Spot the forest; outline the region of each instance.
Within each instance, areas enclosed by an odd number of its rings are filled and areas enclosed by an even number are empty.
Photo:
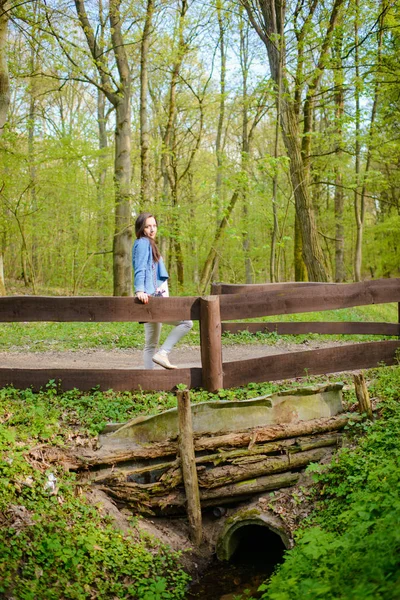
[[[142,209],[154,213],[159,221],[159,242],[171,276],[173,294],[205,293],[211,281],[250,283],[289,281],[351,281],[399,275],[400,187],[399,4],[391,0],[210,0],[145,0],[137,3],[130,0],[0,0],[0,294],[13,293],[15,284],[24,293],[132,295],[131,249],[133,221]]]

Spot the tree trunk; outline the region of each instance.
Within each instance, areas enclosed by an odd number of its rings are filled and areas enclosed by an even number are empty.
[[[362,245],[363,221],[363,212],[362,197],[360,193],[360,174],[361,152],[361,144],[360,137],[361,133],[360,116],[360,95],[359,50],[359,0],[355,2],[356,12],[354,26],[355,69],[355,108],[356,112],[355,119],[355,170],[356,184],[354,194],[354,206],[356,226],[356,239],[354,259],[354,277],[355,281],[361,281]]]
[[[177,107],[176,99],[178,80],[184,56],[187,49],[183,34],[184,26],[188,4],[187,0],[181,0],[178,25],[178,41],[175,60],[173,64],[169,92],[168,113],[168,117],[163,138],[163,152],[161,164],[161,168],[164,180],[165,200],[168,196],[168,186],[170,192],[171,202],[173,207],[177,207],[179,202],[178,181],[176,164],[174,132]],[[181,291],[184,287],[184,267],[183,250],[180,235],[180,228],[181,220],[178,214],[172,210],[173,249],[178,283],[178,289]]]
[[[360,76],[359,67],[358,39],[359,15],[359,0],[357,0],[356,5],[355,34],[355,44],[356,52],[355,56],[356,64],[356,109],[357,113],[356,120],[356,177],[355,210],[356,224],[357,230],[354,268],[356,281],[362,281],[362,247],[364,226],[365,210],[365,200],[368,175],[372,158],[371,151],[375,127],[375,121],[377,112],[379,97],[379,79],[377,74],[374,86],[374,94],[369,125],[367,148],[367,153],[364,171],[362,178],[362,186],[360,186],[360,163],[361,145],[359,137],[360,135],[360,93],[358,81]],[[383,39],[383,24],[385,13],[387,9],[387,1],[383,0],[380,7],[379,26],[377,41],[377,65],[376,69],[378,72],[381,65],[381,59]]]
[[[7,55],[7,38],[10,3],[6,0],[0,0],[0,138],[4,131],[4,127],[7,120],[8,109],[10,101],[10,92],[8,68]],[[5,230],[0,233],[1,248],[0,246],[0,296],[6,296],[6,291],[4,273],[4,255],[6,235]],[[0,181],[0,192],[5,184]]]
[[[225,31],[222,8],[222,0],[217,0],[217,14],[219,29],[220,68],[220,89],[219,110],[217,131],[216,142],[215,146],[217,163],[216,186],[216,193],[218,202],[217,213],[218,220],[221,218],[222,208],[222,178],[223,152],[222,135],[224,122],[225,110],[226,67]]]
[[[99,149],[101,153],[98,160],[97,177],[96,185],[97,189],[97,205],[99,214],[97,238],[98,262],[100,268],[104,268],[104,260],[106,244],[106,239],[105,234],[107,218],[105,212],[105,186],[107,174],[107,158],[105,154],[108,145],[106,123],[106,98],[102,90],[98,88],[97,93],[97,115],[98,127]]]
[[[303,258],[303,254],[302,250],[303,248],[301,230],[297,214],[295,214],[294,233],[294,263],[295,281],[307,281],[307,271],[305,263]]]
[[[115,155],[115,182],[116,196],[115,219],[115,229],[113,249],[114,267],[114,296],[132,296],[132,278],[131,251],[132,243],[130,190],[131,168],[131,106],[129,89],[116,108]]]
[[[9,78],[7,56],[7,41],[8,29],[9,11],[11,7],[8,0],[0,0],[0,136],[3,134],[4,128],[7,118],[8,109],[10,102],[10,95]]]
[[[276,244],[279,234],[279,229],[277,205],[278,200],[277,196],[278,192],[278,167],[279,145],[279,139],[282,86],[282,67],[283,45],[282,24],[283,26],[283,5],[281,5],[281,13],[279,47],[278,82],[276,88],[276,115],[274,145],[274,156],[275,162],[273,182],[272,200],[273,222],[273,226],[271,240],[270,269],[270,278],[271,282],[275,282],[279,281],[278,266],[276,259]]]
[[[150,44],[150,38],[154,8],[154,0],[147,0],[146,14],[142,37],[141,50],[140,73],[140,142],[141,164],[141,207],[144,208],[150,203],[150,158],[149,151],[150,139],[148,117],[147,107],[148,101],[148,56]]]
[[[287,78],[282,80],[283,91],[282,95],[281,124],[284,142],[290,161],[290,173],[296,207],[296,211],[302,236],[304,260],[310,281],[328,281],[328,276],[321,247],[319,241],[314,212],[308,187],[310,164],[310,151],[312,124],[312,114],[314,98],[324,71],[326,56],[330,46],[333,32],[343,0],[335,0],[332,10],[329,23],[321,49],[315,73],[309,85],[305,98],[303,109],[303,137],[301,136],[298,115],[298,104],[300,100],[291,94]],[[259,0],[254,4],[246,0],[242,0],[252,24],[266,47],[272,79],[279,86],[279,64],[285,69],[285,53],[284,44],[281,44],[281,52],[276,42],[283,27],[282,20],[281,0]]]
[[[244,258],[245,284],[252,284],[252,276],[250,256],[250,242],[248,216],[248,189],[250,149],[249,136],[249,127],[248,104],[249,102],[247,84],[248,84],[249,62],[248,44],[249,40],[247,23],[244,22],[241,9],[240,14],[240,61],[242,77],[242,137],[241,160],[241,166],[245,183],[242,187],[242,198],[243,204],[242,217],[243,221],[242,234],[242,246]]]
[[[218,245],[229,221],[229,219],[240,195],[239,189],[232,194],[231,200],[217,229],[202,271],[199,287],[201,294],[205,293],[206,289],[210,283],[214,261],[218,251]]]
[[[112,46],[119,78],[117,87],[112,79],[103,59],[103,49],[98,42],[92,26],[87,15],[84,0],[75,0],[76,11],[91,54],[99,74],[103,91],[116,110],[115,145],[114,172],[115,198],[115,226],[113,244],[113,262],[114,296],[132,296],[132,278],[131,255],[132,236],[131,199],[130,187],[131,181],[131,74],[122,32],[122,20],[120,12],[120,6],[121,0],[109,0],[109,17]]]
[[[344,199],[342,169],[341,160],[342,156],[343,134],[342,122],[344,114],[344,90],[343,85],[344,81],[341,55],[343,38],[340,32],[336,37],[335,42],[332,49],[335,63],[334,75],[335,83],[335,91],[334,95],[335,105],[335,118],[336,130],[335,151],[336,155],[334,208],[335,216],[335,282],[339,283],[343,283],[346,279],[344,260],[344,254],[345,246],[343,217],[344,219]]]

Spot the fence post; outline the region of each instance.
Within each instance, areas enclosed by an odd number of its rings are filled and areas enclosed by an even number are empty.
[[[370,398],[368,390],[363,373],[362,372],[359,374],[354,374],[353,376],[355,387],[356,396],[359,404],[359,409],[361,414],[366,413],[369,420],[373,420],[373,415]]]
[[[200,299],[200,333],[201,351],[202,373],[202,382],[203,388],[210,392],[214,392],[219,389],[223,389],[222,351],[221,328],[220,303],[219,296],[205,296]]]
[[[193,437],[192,419],[189,390],[178,390],[177,395],[179,430],[179,448],[182,472],[187,501],[187,510],[191,540],[195,545],[200,546],[202,539],[202,521],[200,499],[196,467]]]

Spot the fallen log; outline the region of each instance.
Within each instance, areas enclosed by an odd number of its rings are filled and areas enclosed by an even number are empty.
[[[342,439],[342,434],[336,432],[332,433],[301,437],[255,445],[250,448],[243,448],[198,456],[194,459],[197,466],[211,464],[215,466],[223,464],[247,464],[261,461],[269,455],[288,453],[294,454],[302,451],[331,446],[338,446]],[[87,479],[96,484],[112,485],[120,481],[125,481],[143,484],[154,483],[161,480],[162,475],[167,476],[168,471],[175,471],[180,465],[180,459],[167,462],[159,462],[145,466],[125,465],[114,468],[107,468],[87,474]]]
[[[200,490],[200,500],[202,508],[237,502],[252,495],[295,485],[299,477],[298,473],[287,472],[266,476],[209,490]],[[182,489],[176,489],[164,495],[152,496],[142,489],[120,483],[116,487],[100,486],[102,490],[112,497],[128,505],[134,510],[147,514],[166,513],[171,514],[182,513],[186,503],[186,496]]]
[[[262,444],[257,444],[248,448],[233,450],[220,449],[217,453],[207,455],[203,455],[196,458],[196,463],[200,464],[212,462],[216,466],[226,462],[230,462],[234,463],[239,459],[249,460],[254,457],[260,461],[259,455],[268,454],[295,453],[306,450],[335,445],[339,444],[342,438],[342,434],[336,433],[322,434],[311,436],[289,438],[275,442],[269,442]]]
[[[362,420],[362,416],[348,413],[337,416],[287,424],[259,427],[241,432],[227,433],[216,436],[199,436],[194,439],[195,452],[210,450],[224,449],[247,446],[251,447],[258,443],[302,436],[338,431],[344,428],[350,420],[355,421]],[[103,465],[112,465],[142,459],[151,459],[170,456],[175,457],[178,451],[177,441],[171,440],[166,442],[157,442],[140,446],[125,445],[114,447],[105,446],[95,452],[81,453],[73,458],[80,468],[86,468]]]
[[[274,457],[269,457],[256,463],[237,465],[228,465],[207,470],[198,476],[200,488],[214,488],[268,474],[277,473],[304,467],[312,462],[321,460],[329,451],[325,448],[319,448],[295,454],[288,454],[284,456]]]
[[[356,421],[361,420],[361,416],[350,413],[340,415],[328,418],[323,418],[300,422],[255,428],[244,432],[236,432],[219,436],[205,437],[195,440],[195,447],[196,451],[206,450],[221,447],[227,447],[252,445],[257,443],[319,433],[324,433],[342,429],[347,425],[350,420]]]

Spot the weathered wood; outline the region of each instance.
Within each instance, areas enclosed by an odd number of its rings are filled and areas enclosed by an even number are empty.
[[[214,506],[216,500],[220,503],[223,498],[228,499],[233,497],[236,501],[238,496],[246,496],[287,487],[295,484],[298,481],[299,473],[287,472],[264,476],[253,479],[219,487],[213,489],[201,490],[200,497],[203,506]]]
[[[160,463],[153,463],[152,465],[144,466],[123,466],[119,468],[114,468],[115,466],[103,468],[92,472],[85,473],[85,479],[87,476],[87,480],[97,484],[101,483],[109,485],[119,481],[126,481],[144,484],[152,482],[150,481],[138,481],[141,479],[151,478],[155,474],[158,476],[153,483],[163,475],[170,469],[174,470],[179,467],[181,461],[177,460]]]
[[[218,449],[236,448],[250,445],[255,448],[255,444],[277,440],[283,440],[287,438],[302,439],[301,444],[305,444],[307,435],[311,441],[314,434],[322,434],[341,430],[352,420],[361,420],[360,416],[353,413],[348,413],[333,417],[316,419],[294,423],[260,427],[255,429],[232,433],[227,433],[216,436],[194,436],[194,446],[196,452],[212,451]],[[178,448],[177,442],[172,440],[167,442],[159,442],[142,446],[133,447],[129,445],[119,446],[115,448],[106,446],[95,452],[82,451],[79,456],[71,456],[72,462],[76,462],[84,468],[94,466],[118,464],[134,460],[151,459],[176,455]],[[275,449],[283,447],[279,445],[270,447]]]
[[[330,284],[319,282],[284,282],[280,283],[249,284],[237,284],[215,283],[211,284],[211,294],[215,295],[245,293],[279,291],[285,291],[292,289],[323,285],[338,285],[336,284]]]
[[[227,465],[208,470],[198,475],[199,483],[200,487],[209,489],[274,473],[287,471],[304,467],[310,463],[321,460],[330,451],[326,448],[320,448],[293,454],[289,454],[277,457],[269,457],[251,464]]]
[[[200,546],[202,539],[202,521],[200,501],[193,440],[192,415],[190,405],[190,398],[188,390],[178,390],[177,394],[179,429],[179,449],[182,473],[187,501],[187,510],[191,540],[195,545]]]
[[[400,345],[400,341],[383,341],[377,342],[354,344],[343,346],[282,354],[247,360],[223,363],[224,377],[224,388],[241,386],[251,382],[261,382],[300,377],[307,375],[325,374],[329,373],[376,367],[383,362],[387,365],[396,364],[396,354]]]
[[[332,433],[298,437],[260,444],[256,444],[250,448],[244,447],[234,450],[222,450],[216,453],[206,454],[202,453],[194,459],[196,466],[209,464],[211,463],[215,466],[228,463],[233,464],[238,464],[242,461],[260,461],[263,456],[271,454],[295,453],[322,447],[338,446],[342,439],[342,434],[336,432]],[[133,464],[123,464],[118,467],[113,460],[102,469],[91,472],[85,471],[84,478],[93,483],[109,485],[121,481],[127,481],[137,483],[154,483],[170,470],[173,472],[175,481],[175,471],[180,465],[179,459],[160,462],[155,460],[145,466]],[[76,462],[73,462],[74,468],[78,468]]]
[[[296,437],[260,444],[255,444],[249,447],[241,448],[234,450],[219,449],[218,452],[210,454],[202,454],[196,458],[196,464],[202,464],[213,463],[215,466],[223,463],[235,461],[236,459],[256,457],[263,454],[274,454],[286,452],[294,453],[311,449],[339,444],[342,438],[342,433],[333,433]]]
[[[67,369],[57,368],[46,369],[0,368],[0,387],[11,385],[19,389],[31,388],[35,391],[39,391],[51,380],[58,382],[61,390],[70,390],[76,388],[83,391],[88,391],[98,386],[100,390],[107,390],[112,389],[116,391],[137,390],[149,391],[158,390],[174,390],[178,384],[183,383],[189,388],[202,387],[202,372],[200,367],[183,368],[174,370],[111,369],[84,369],[84,364],[78,369]]]
[[[200,299],[200,325],[201,355],[203,379],[203,386],[207,391],[214,392],[223,387],[222,354],[221,327],[221,321],[219,303],[219,296],[208,296]]]
[[[206,489],[200,490],[200,500],[202,508],[237,502],[254,495],[295,485],[299,477],[299,473],[293,473],[289,471],[257,478],[213,489]],[[182,513],[186,502],[186,496],[178,487],[163,495],[153,495],[142,488],[129,484],[120,483],[115,487],[104,485],[99,487],[111,496],[128,505],[135,510],[144,514],[177,514]]]
[[[222,333],[237,333],[243,331],[247,331],[251,333],[263,332],[264,333],[275,333],[279,335],[293,335],[313,333],[324,334],[339,334],[358,335],[362,334],[371,335],[384,335],[393,336],[400,335],[400,324],[394,323],[387,323],[347,322],[265,322],[253,323],[222,323]]]
[[[304,436],[309,434],[324,433],[334,431],[339,431],[345,427],[351,420],[361,420],[361,417],[352,413],[341,414],[341,415],[328,418],[323,418],[293,423],[261,427],[243,432],[228,433],[223,435],[210,437],[202,437],[195,440],[195,451],[201,451],[224,447],[234,447],[247,446],[251,444],[300,436]]]
[[[361,414],[367,414],[368,419],[372,420],[373,418],[372,408],[369,394],[363,373],[358,374],[354,374],[353,376],[355,387],[356,396],[359,404],[359,409]]]
[[[200,490],[200,498],[202,508],[234,503],[254,495],[291,486],[296,484],[299,477],[299,473],[285,472],[257,478],[228,485],[213,489],[208,489]],[[185,498],[184,494],[177,489],[173,493],[168,495],[168,507],[184,507]],[[158,506],[162,507],[166,505],[165,499],[162,497],[153,499],[152,504],[153,510]]]
[[[398,323],[400,327],[400,302],[398,302]],[[400,333],[399,335],[399,340],[400,338]]]
[[[149,303],[145,305],[133,297],[54,297],[32,296],[0,297],[0,322],[43,321],[82,322],[129,322],[136,321],[161,322],[176,321],[188,319],[198,320],[200,301],[198,297],[150,298]]]
[[[276,289],[265,291],[248,291],[238,294],[220,295],[220,307],[222,320],[232,320],[282,314],[290,314],[324,310],[330,310],[356,306],[394,302],[398,302],[400,298],[400,278],[394,279],[381,279],[351,284],[336,284],[320,283],[294,287],[289,285],[281,289]]]

